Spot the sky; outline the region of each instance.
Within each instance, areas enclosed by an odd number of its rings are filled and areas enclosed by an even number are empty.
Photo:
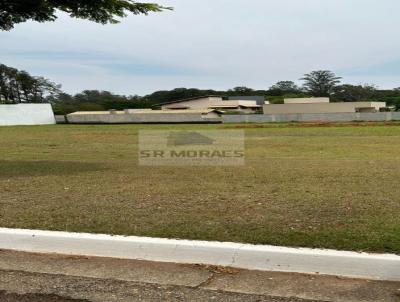
[[[74,93],[87,89],[109,90],[115,93],[131,95],[144,95],[155,91],[180,87],[225,90],[237,86],[246,86],[256,89],[267,89],[277,81],[291,80],[301,84],[299,80],[303,74],[313,70],[328,69],[343,77],[343,82],[352,84],[373,83],[383,89],[400,87],[400,34],[400,0],[189,0],[152,0],[165,6],[172,6],[175,10],[143,16],[130,16],[117,25],[103,25],[72,18],[60,12],[57,22],[41,23],[29,22],[17,25],[10,32],[0,32],[0,63],[28,71],[33,75],[44,76],[62,85],[64,91]]]

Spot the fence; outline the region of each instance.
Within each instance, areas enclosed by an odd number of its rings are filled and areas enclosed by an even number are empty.
[[[230,115],[223,115],[220,117],[203,117],[199,114],[183,114],[181,113],[164,115],[162,114],[119,114],[113,115],[109,114],[99,115],[92,114],[76,115],[68,115],[67,119],[69,123],[88,124],[92,123],[104,124],[135,123],[213,123],[262,123],[285,122],[352,122],[356,121],[360,122],[365,121],[375,122],[394,121],[400,121],[400,112],[379,112],[377,113],[332,113],[310,114],[282,114],[270,115],[266,114]],[[60,122],[64,121],[60,117]]]
[[[69,114],[66,118],[68,123],[75,124],[135,124],[158,123],[164,123],[168,124],[179,123],[221,123],[221,118],[216,114],[215,115],[204,116],[199,113],[198,114],[188,113],[160,113],[156,114],[139,113],[135,114]]]

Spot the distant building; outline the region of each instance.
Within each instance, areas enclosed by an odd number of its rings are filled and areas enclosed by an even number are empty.
[[[153,107],[161,107],[161,110],[182,110],[199,109],[203,110],[210,109],[217,109],[223,112],[234,111],[241,113],[255,113],[262,110],[262,105],[265,105],[264,96],[262,104],[260,98],[251,99],[252,97],[231,97],[227,100],[221,96],[205,96],[201,97],[196,97],[187,99],[179,100],[167,103],[158,104]]]
[[[294,98],[292,99],[285,99],[283,104],[270,104],[262,106],[264,114],[309,114],[332,113],[345,113],[368,112],[378,112],[382,109],[386,108],[386,102],[342,102],[330,103],[329,98]]]

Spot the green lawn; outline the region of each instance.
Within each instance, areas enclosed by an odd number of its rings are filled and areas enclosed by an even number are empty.
[[[400,253],[400,126],[376,126],[304,127],[280,124],[273,126],[246,126],[246,165],[241,167],[145,167],[137,165],[138,129],[226,129],[243,127],[238,125],[206,125],[146,126],[142,125],[84,126],[65,125],[24,127],[0,127],[0,227],[27,228],[210,240],[231,241],[265,244],[316,247]]]

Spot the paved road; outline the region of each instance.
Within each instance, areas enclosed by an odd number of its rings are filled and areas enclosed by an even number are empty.
[[[8,290],[0,292],[0,301],[5,302],[17,301],[42,302],[71,302],[104,301],[213,301],[217,302],[224,301],[245,301],[254,302],[258,301],[275,302],[304,302],[305,300],[294,298],[281,298],[262,295],[246,294],[218,291],[182,286],[171,286],[123,281],[76,277],[11,271],[0,271],[2,288],[6,283]]]
[[[299,302],[324,301],[351,302],[400,302],[400,282],[383,282],[322,276],[241,270],[226,268],[126,260],[20,253],[0,250],[0,302],[54,302],[92,302],[173,301],[233,301]]]

